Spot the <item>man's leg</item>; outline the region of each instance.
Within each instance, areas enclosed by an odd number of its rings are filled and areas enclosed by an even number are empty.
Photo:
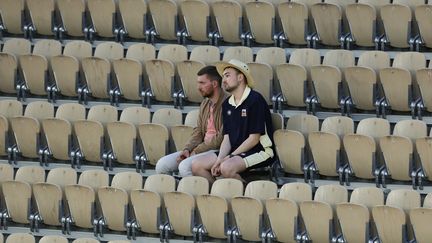
[[[178,164],[179,175],[182,177],[192,176],[192,164],[193,160],[209,154],[215,153],[218,150],[211,150],[206,152],[205,152],[191,156],[187,158],[180,162],[179,166]]]
[[[211,171],[210,171],[214,163],[216,162],[217,158],[216,153],[210,153],[200,156],[192,161],[192,171],[193,175],[205,177],[212,184],[215,180],[215,178],[211,175]]]
[[[221,164],[221,173],[224,178],[234,178],[240,180],[244,182],[243,178],[238,174],[246,170],[246,164],[244,160],[244,159],[239,156],[235,156],[233,157],[228,159]]]
[[[178,164],[176,160],[179,155],[180,155],[181,151],[177,151],[179,152],[172,153],[160,158],[156,164],[155,171],[156,169],[156,173],[161,174],[170,174],[178,169]]]

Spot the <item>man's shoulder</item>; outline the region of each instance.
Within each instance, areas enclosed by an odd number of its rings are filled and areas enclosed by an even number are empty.
[[[264,98],[261,94],[261,93],[258,92],[252,89],[251,90],[248,97],[249,101],[254,103],[257,102],[262,102],[266,103],[265,99]]]

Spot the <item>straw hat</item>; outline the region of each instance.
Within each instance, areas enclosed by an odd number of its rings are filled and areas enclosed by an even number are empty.
[[[234,59],[233,59],[228,62],[218,62],[216,65],[217,70],[220,75],[223,76],[223,73],[226,68],[234,68],[236,69],[244,75],[247,81],[247,85],[251,88],[253,88],[255,83],[253,78],[250,73],[248,65],[238,60]]]

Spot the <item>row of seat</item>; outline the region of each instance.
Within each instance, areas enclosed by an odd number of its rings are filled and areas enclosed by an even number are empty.
[[[123,55],[124,49],[119,43],[106,42],[98,45],[93,57],[90,44],[82,41],[71,42],[67,44],[61,57],[61,44],[51,40],[40,41],[36,43],[32,55],[21,55],[19,46],[27,45],[30,51],[30,43],[22,39],[14,39],[5,43],[1,57],[4,81],[0,87],[0,91],[7,93],[17,93],[22,99],[27,91],[35,95],[45,95],[54,100],[57,94],[86,101],[87,94],[95,98],[109,99],[112,104],[117,103],[120,97],[135,101],[139,100],[150,107],[152,99],[162,102],[174,102],[174,106],[182,107],[185,100],[197,103],[203,99],[196,89],[195,77],[197,72],[207,64],[211,64],[220,60],[219,48],[208,46],[201,46],[193,49],[189,60],[186,48],[180,45],[166,45],[161,48],[156,60],[154,47],[147,44],[137,44],[129,47],[125,59]],[[430,72],[424,54],[417,52],[401,52],[396,55],[391,66],[388,54],[380,51],[368,51],[361,53],[356,66],[353,52],[345,50],[332,50],[325,53],[322,64],[319,51],[311,49],[296,49],[290,54],[288,64],[285,50],[281,48],[263,48],[258,51],[254,63],[252,49],[245,47],[232,47],[225,50],[222,60],[238,59],[249,64],[252,75],[258,81],[255,89],[263,94],[269,105],[273,104],[274,110],[282,111],[284,102],[290,107],[303,108],[314,113],[319,106],[325,109],[338,109],[349,114],[354,109],[373,111],[385,117],[389,110],[399,112],[411,112],[412,116],[421,118],[424,110],[431,111]],[[41,55],[44,51],[47,58],[51,57],[50,62]],[[22,77],[16,74],[18,69],[22,71]],[[13,55],[19,55],[19,63]],[[52,70],[52,79],[48,74]]]
[[[404,0],[383,0],[379,1],[361,0],[342,1],[338,0],[298,0],[290,2],[275,0],[270,1],[226,0],[211,1],[197,0],[163,0],[159,1],[127,0],[123,1],[107,0],[68,1],[64,0],[45,0],[41,2],[34,0],[22,0],[18,1],[4,0],[0,5],[3,33],[22,34],[30,38],[35,34],[55,37],[61,39],[65,35],[93,40],[95,36],[123,41],[125,37],[154,42],[156,38],[166,41],[177,41],[182,44],[188,41],[209,42],[217,45],[221,41],[232,43],[279,45],[286,43],[300,45],[321,43],[328,46],[344,46],[348,43],[369,47],[389,45],[400,48],[423,44],[430,47],[430,39],[427,31],[430,21],[430,7],[425,0],[408,1]],[[418,21],[421,37],[417,36],[418,32],[413,26]]]
[[[37,225],[31,230],[37,230],[40,222],[49,225],[62,226],[63,233],[69,233],[72,225],[81,228],[94,228],[95,235],[103,236],[105,228],[126,233],[128,237],[134,239],[138,231],[154,234],[160,234],[161,239],[169,239],[171,233],[181,236],[192,237],[202,243],[205,236],[219,239],[257,241],[263,239],[291,242],[298,240],[312,240],[316,242],[328,242],[334,237],[347,240],[360,239],[368,240],[376,237],[382,242],[399,242],[399,239],[416,239],[420,242],[431,237],[424,223],[431,219],[432,196],[428,193],[422,207],[420,194],[413,190],[400,189],[391,191],[384,202],[384,194],[381,189],[372,187],[356,188],[348,199],[348,190],[344,186],[332,185],[319,186],[313,198],[312,188],[307,183],[288,183],[283,185],[279,193],[276,183],[268,181],[255,181],[248,183],[244,191],[243,182],[233,179],[218,179],[210,189],[207,179],[200,177],[186,177],[180,180],[177,189],[175,179],[167,175],[152,175],[147,178],[141,190],[142,176],[133,172],[117,173],[110,186],[97,186],[93,184],[89,186],[82,179],[83,173],[78,184],[65,185],[62,179],[66,198],[62,199],[62,188],[54,182],[43,183],[43,179],[31,181],[34,176],[28,174],[24,177],[20,170],[36,172],[38,167],[23,167],[18,170],[14,181],[6,181],[2,183],[8,213],[5,217],[15,222]],[[25,213],[32,196],[36,199],[37,213],[34,221],[30,222]],[[63,199],[70,213],[60,223],[58,215],[53,215],[52,208],[56,208],[55,212],[62,212],[59,208]],[[97,171],[88,171],[86,179],[98,181]],[[67,170],[59,169],[61,175]],[[141,182],[133,182],[135,177]],[[17,203],[21,200],[25,204]],[[54,193],[56,199],[52,200]]]
[[[276,130],[274,134],[274,140],[282,171],[290,175],[304,175],[305,180],[313,183],[317,174],[323,176],[338,177],[341,184],[346,183],[348,186],[353,179],[364,179],[369,180],[374,179],[377,187],[381,186],[386,187],[386,180],[390,178],[397,181],[407,181],[412,183],[413,187],[423,189],[424,180],[429,180],[431,160],[430,156],[432,139],[427,134],[427,127],[425,123],[419,120],[402,120],[397,122],[392,133],[390,133],[390,125],[387,120],[380,118],[368,118],[360,121],[354,134],[354,123],[350,118],[341,116],[325,118],[320,131],[317,117],[309,115],[299,115],[288,118],[286,129]]]
[[[0,104],[0,110],[2,129],[2,144],[1,155],[8,157],[10,163],[16,163],[18,154],[25,158],[39,160],[41,164],[48,163],[49,159],[64,161],[71,161],[72,166],[80,167],[81,161],[96,162],[103,163],[104,168],[112,168],[114,161],[129,165],[136,165],[137,170],[144,170],[144,162],[154,165],[158,159],[169,152],[169,144],[171,133],[174,143],[172,150],[181,150],[186,142],[197,122],[198,110],[190,111],[186,117],[184,126],[181,110],[166,108],[157,110],[153,115],[150,124],[150,111],[143,107],[130,107],[123,110],[119,120],[117,108],[109,105],[99,105],[91,107],[86,118],[85,106],[75,103],[67,103],[59,106],[54,117],[54,107],[50,102],[38,101],[29,103],[23,113],[22,105],[19,101],[3,100]]]
[[[33,235],[26,233],[13,233],[6,237],[4,237],[3,234],[0,234],[0,242],[3,243],[37,243],[35,242],[44,243],[69,243],[68,239],[62,236],[53,235],[49,235],[43,236],[38,242],[36,239]],[[74,240],[73,239],[72,243],[100,243],[100,241],[96,239],[90,238],[78,238]],[[130,241],[122,240],[114,240],[112,241],[107,242],[109,243],[130,243]]]

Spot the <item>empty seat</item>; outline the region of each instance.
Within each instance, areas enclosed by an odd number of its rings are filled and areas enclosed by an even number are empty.
[[[41,243],[68,243],[68,239],[67,238],[63,236],[47,235],[45,236],[44,236],[38,241]]]
[[[253,56],[252,49],[248,47],[240,46],[236,46],[234,47],[227,47],[224,52],[223,55],[223,61],[229,61],[233,59],[236,59],[245,63],[249,63],[253,62]]]
[[[146,95],[147,102],[147,106],[151,106],[150,105],[151,98],[161,102],[174,102],[173,98],[174,84],[175,68],[174,64],[169,61],[163,60],[150,60],[145,62],[145,68],[149,79],[150,89]]]
[[[311,6],[311,12],[313,17],[317,32],[317,34],[311,38],[313,44],[315,47],[318,41],[324,45],[333,46],[344,46],[343,39],[341,42],[341,34],[343,33],[342,26],[342,16],[343,12],[340,6],[325,2],[327,3],[318,3]]]
[[[14,176],[14,170],[12,166],[8,164],[1,164],[0,167],[0,198],[2,198],[4,199],[4,196],[2,191],[1,184],[2,183],[6,181],[12,181]],[[3,211],[5,208],[5,202],[6,201],[2,200],[0,202],[0,207]]]
[[[309,10],[307,4],[299,2],[291,1],[293,2],[282,2],[277,6],[279,18],[280,18],[283,31],[283,35],[279,36],[280,44],[281,48],[283,45],[283,41],[296,45],[306,45],[307,43],[305,37],[309,34],[310,28],[309,28],[311,19],[309,17]]]
[[[91,107],[89,111],[87,116],[87,120],[92,121],[96,121],[101,122],[104,126],[108,123],[117,121],[118,115],[117,108],[113,106],[109,105],[96,105]]]
[[[103,229],[106,227],[111,230],[123,232],[128,231],[127,224],[129,218],[128,201],[128,194],[126,190],[122,188],[112,187],[103,187],[98,189],[98,197],[101,205],[102,213],[103,217],[98,221],[99,235],[102,236],[104,235]]]
[[[151,114],[149,109],[144,107],[137,107],[133,106],[135,107],[128,107],[124,109],[123,110],[120,116],[120,121],[124,122],[128,122],[133,124],[136,126],[142,123],[149,123]]]
[[[321,126],[321,131],[326,132],[330,132],[336,134],[341,138],[342,140],[344,136],[348,134],[354,133],[354,124],[353,120],[349,117],[341,116],[331,116],[333,117],[329,117],[325,118]]]
[[[61,28],[59,28],[60,39],[63,39],[63,35],[65,34],[69,36],[76,37],[84,37],[84,29],[86,26],[86,20],[85,16],[86,8],[86,2],[83,0],[75,1],[61,0],[57,0],[57,6],[60,14],[61,22]]]
[[[202,69],[206,65],[202,62],[198,61],[193,61],[189,60],[187,61],[180,62],[177,64],[177,68],[179,75],[181,83],[181,87],[183,88],[183,92],[186,100],[192,102],[199,103],[204,99],[197,88],[197,75],[198,71]]]
[[[153,45],[145,43],[137,43],[130,45],[127,50],[126,57],[126,58],[131,59],[137,60],[143,63],[148,60],[151,60],[156,58],[156,53],[155,48]]]
[[[87,86],[83,88],[80,95],[89,95],[95,98],[106,99],[113,98],[113,93],[111,96],[108,92],[114,88],[110,78],[111,68],[110,64],[108,60],[96,57],[89,57],[83,59],[81,63],[82,63],[83,71]]]
[[[279,129],[274,132],[274,141],[277,154],[282,168],[286,173],[297,174],[303,174],[307,177],[307,170],[305,171],[303,167],[305,162],[305,140],[304,136],[300,132],[291,130],[283,130]]]
[[[138,0],[127,0],[123,1],[118,1],[118,6],[122,21],[124,34],[128,37],[136,39],[141,39],[145,38],[145,33],[148,26],[149,25],[147,20],[148,8],[146,1]],[[120,36],[120,40],[123,41],[123,36]]]
[[[55,117],[67,120],[70,122],[74,122],[78,120],[84,120],[86,117],[86,110],[84,106],[80,104],[72,103],[66,103],[58,106]]]
[[[193,234],[192,229],[197,219],[195,215],[196,206],[195,197],[201,195],[208,194],[209,190],[209,185],[207,180],[204,177],[191,176],[185,177],[179,182],[179,184],[176,192],[168,192],[164,194],[164,201],[167,212],[168,222],[164,223],[163,230],[165,233],[165,237],[167,240],[169,230],[177,235],[186,236],[192,236]]]
[[[242,6],[237,1],[230,0],[226,1],[215,1],[211,3],[211,7],[215,19],[217,24],[216,25],[217,28],[215,33],[213,33],[214,39],[214,44],[217,45],[219,44],[219,40],[229,43],[240,43],[241,41],[240,36],[243,31]]]
[[[276,73],[281,89],[282,96],[278,97],[277,109],[280,111],[282,110],[282,102],[286,102],[289,106],[300,107],[306,107],[306,99],[309,95],[309,90],[307,80],[307,71],[304,67],[300,65],[288,64],[281,64],[276,67]]]
[[[0,114],[8,119],[17,116],[22,116],[23,114],[23,107],[22,103],[16,100],[1,100],[0,103]]]
[[[378,167],[377,161],[376,150],[377,146],[375,142],[374,138],[368,135],[354,134],[346,134],[343,139],[344,148],[346,152],[349,166],[345,170],[345,176],[347,184],[349,184],[350,176],[354,176],[360,178],[367,179],[371,179],[375,178],[378,186],[379,178],[379,171],[375,171]]]
[[[423,180],[425,179],[430,180],[429,174],[430,176],[432,172],[431,169],[431,163],[432,149],[431,145],[432,141],[432,138],[428,137],[423,137],[425,138],[420,138],[416,139],[415,144],[420,160],[421,164],[421,168],[419,173],[417,174],[418,178],[419,187],[422,188],[423,186]]]
[[[210,20],[210,6],[206,1],[202,0],[187,0],[180,2],[179,7],[184,20],[185,30],[182,34],[183,39],[183,43],[186,44],[186,39],[200,42],[209,42]]]
[[[57,160],[61,160],[65,161],[70,159],[70,153],[73,147],[73,143],[72,140],[73,136],[72,131],[72,126],[70,122],[66,120],[59,118],[50,118],[42,120],[42,127],[44,131],[47,144],[47,148],[44,149],[43,160],[48,163],[48,158],[53,158]]]
[[[153,1],[153,0],[148,2],[148,6],[150,11],[154,29],[147,32],[147,43],[150,39],[153,44],[156,37],[161,39],[170,41],[177,40],[178,22],[178,7],[175,1],[169,0]]]
[[[166,126],[159,124],[155,124],[148,123],[144,124],[139,124],[138,129],[141,141],[144,147],[145,157],[150,165],[155,165],[159,158],[166,155],[168,151],[169,132]]]
[[[199,61],[204,63],[208,65],[213,64],[219,61],[220,61],[220,52],[218,47],[205,45],[201,45],[192,49],[189,60],[194,61]]]
[[[86,98],[79,96],[78,90],[82,85],[80,79],[80,65],[79,60],[74,57],[70,56],[56,56],[51,59],[51,65],[54,77],[55,84],[55,88],[51,88],[55,96],[52,97],[55,101],[57,93],[69,97],[76,97],[80,101]]]
[[[385,32],[385,37],[381,39],[381,49],[385,50],[384,49],[386,45],[390,45],[391,47],[402,48],[406,48],[410,47],[409,42],[411,36],[412,28],[411,30],[412,14],[411,10],[408,6],[395,3],[387,5],[382,6],[380,11],[384,26]]]
[[[256,57],[255,62],[262,63],[266,63],[273,67],[274,68],[278,65],[283,64],[287,62],[286,54],[284,49],[276,47],[266,47],[258,50]]]
[[[308,137],[309,133],[317,131],[319,131],[319,122],[317,117],[312,115],[296,115],[289,118],[287,124],[286,129],[289,130],[293,130],[298,131],[303,134],[306,138]]]
[[[308,169],[312,175],[311,179],[313,182],[313,173],[317,173],[321,175],[328,176],[339,176],[339,181],[342,185],[343,183],[342,179],[343,175],[341,169],[340,153],[341,145],[339,137],[337,134],[329,132],[313,132],[309,134],[308,139],[313,159],[313,163]]]
[[[89,238],[77,238],[79,239],[75,239],[72,243],[99,243],[101,242],[95,239]]]
[[[113,69],[118,85],[118,89],[119,95],[128,100],[138,101],[141,100],[143,104],[144,102],[143,98],[145,89],[143,76],[142,65],[139,61],[131,59],[121,59],[113,61]],[[115,101],[116,103],[119,101]]]
[[[344,113],[344,105],[341,101],[343,96],[342,81],[342,73],[337,67],[333,66],[323,66],[315,66],[311,67],[311,74],[313,90],[315,91],[316,99],[316,103],[320,105],[321,107],[331,109],[340,109]],[[312,113],[316,112],[312,106]]]
[[[385,118],[387,108],[388,109],[399,111],[411,111],[413,117],[415,113],[414,106],[411,104],[414,98],[414,92],[412,79],[410,73],[407,69],[399,68],[386,68],[380,70],[380,78],[384,93],[386,99],[380,104],[382,113]]]
[[[111,61],[120,59],[124,57],[124,49],[122,45],[116,42],[112,42],[108,41],[107,42],[103,42],[97,45],[94,53],[94,57],[103,58],[108,60]],[[96,1],[100,1],[101,0],[94,0]],[[106,1],[104,0],[103,0],[102,1]]]
[[[19,60],[24,78],[23,83],[17,84],[17,97],[24,100],[28,91],[32,94],[41,96],[45,96],[48,94],[46,89],[48,82],[48,61],[46,57],[39,55],[35,55],[20,55]]]
[[[244,8],[249,26],[249,32],[243,38],[246,45],[250,46],[252,41],[261,44],[270,44],[275,43],[273,39],[275,32],[276,20],[275,22],[276,11],[274,6],[272,3],[265,1],[250,1],[244,4]]]
[[[420,46],[424,46],[430,48],[432,47],[431,44],[432,39],[431,38],[430,33],[428,30],[430,29],[431,17],[432,17],[430,13],[431,8],[430,4],[428,5],[420,5],[415,8],[415,17],[418,25],[420,36],[420,38],[416,39],[416,51],[420,51]]]
[[[5,0],[0,3],[0,7],[2,22],[2,27],[6,33],[15,34],[21,34],[21,35],[25,34],[23,29],[25,22],[25,1],[23,0],[18,1],[10,0]]]
[[[427,222],[432,218],[432,209],[428,208],[414,208],[410,210],[410,222],[412,223],[413,229],[415,236],[416,241],[419,242],[427,242],[432,236],[430,230],[425,226],[427,226]]]
[[[34,220],[33,224],[36,231],[39,230],[40,224],[44,223],[42,224],[53,226],[58,226],[62,225],[61,219],[64,215],[63,200],[63,194],[62,189],[59,185],[48,183],[40,182],[32,185],[33,193],[37,207],[37,211],[33,212],[30,217]]]
[[[377,76],[375,72],[372,68],[366,67],[357,66],[355,67],[347,67],[344,72],[345,81],[348,86],[348,90],[350,97],[350,102],[351,104],[347,106],[347,113],[350,113],[352,108],[363,110],[372,110],[376,109],[375,103],[378,98],[379,93],[377,80]]]
[[[88,120],[81,120],[75,122],[73,126],[77,139],[78,143],[78,147],[71,156],[71,162],[74,167],[80,168],[81,162],[83,160],[91,162],[95,162],[102,163],[106,169],[107,165],[106,162],[107,162],[106,158],[102,158],[105,151],[104,132],[104,128],[101,122]]]
[[[247,64],[249,68],[251,74],[254,80],[260,80],[259,82],[255,83],[254,88],[254,90],[258,92],[262,95],[269,105],[272,104],[272,98],[274,93],[273,76],[273,72],[272,68],[269,64],[265,63],[260,63],[254,62],[256,63],[249,63]]]
[[[115,38],[117,34],[116,31],[118,27],[117,25],[116,10],[116,3],[112,0],[87,0],[87,6],[90,16],[91,20],[91,24],[90,28],[88,28],[86,33],[89,40],[92,41],[94,37],[93,35],[95,34],[100,37],[107,38]]]
[[[63,51],[63,55],[70,56],[77,58],[80,62],[83,58],[87,57],[91,57],[92,55],[92,45],[88,42],[80,40],[73,40],[75,41],[68,42],[66,43]]]
[[[36,42],[34,45],[32,54],[37,55],[41,55],[45,57],[49,60],[53,57],[59,55],[61,55],[62,51],[62,47],[60,42],[56,40],[47,39],[43,39]]]
[[[186,144],[187,144],[193,132],[194,128],[194,127],[183,125],[177,125],[179,126],[175,126],[171,127],[171,133],[175,148],[176,151],[182,151],[182,149],[184,149]]]
[[[6,243],[18,243],[22,242],[35,243],[35,237],[32,235],[28,233],[14,233],[10,235],[9,235],[6,240]]]
[[[374,47],[376,44],[375,40],[379,35],[379,29],[377,28],[378,22],[377,15],[377,11],[374,6],[366,3],[357,3],[346,6],[346,16],[350,26],[351,35],[348,39],[348,45],[355,44],[356,46],[367,47]]]
[[[171,108],[161,108],[154,112],[153,115],[152,119],[152,123],[161,124],[162,124],[168,127],[168,128],[174,126],[178,125],[182,125],[182,114],[180,110]]]
[[[66,232],[70,233],[72,225],[82,228],[89,229],[96,228],[94,220],[97,218],[96,203],[96,198],[95,193],[92,187],[85,185],[80,185],[77,184],[65,186],[65,193],[67,201],[69,215],[64,218],[66,225]]]

